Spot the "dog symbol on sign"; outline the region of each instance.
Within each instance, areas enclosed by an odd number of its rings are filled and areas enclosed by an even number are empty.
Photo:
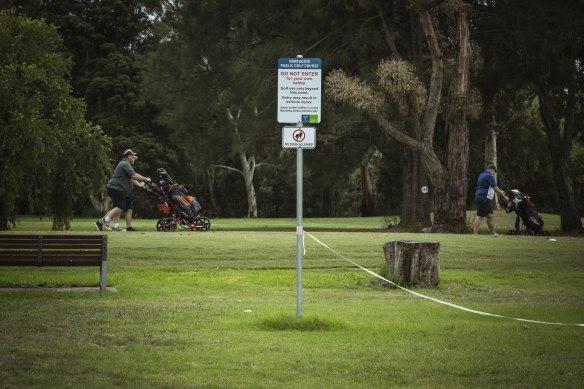
[[[295,130],[292,135],[293,139],[297,142],[302,142],[305,138],[305,133],[304,131],[299,129],[300,130]]]

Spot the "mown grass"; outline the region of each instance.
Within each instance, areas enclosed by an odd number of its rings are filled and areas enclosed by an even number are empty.
[[[545,325],[472,314],[370,283],[374,278],[307,237],[303,266],[303,318],[296,318],[296,235],[294,219],[240,220],[214,220],[212,232],[155,233],[153,220],[136,220],[140,233],[109,233],[108,285],[118,289],[118,293],[40,292],[0,292],[0,387],[12,388],[35,387],[245,388],[496,387],[580,387],[584,377],[584,327]],[[556,242],[540,237],[390,233],[384,230],[387,218],[305,219],[304,228],[341,254],[376,272],[383,263],[382,245],[388,241],[404,239],[439,241],[442,283],[436,288],[418,292],[470,308],[511,317],[572,324],[584,322],[584,238],[556,236]],[[96,268],[0,268],[0,286],[96,286],[99,279]],[[49,231],[50,221],[23,217],[16,232]],[[92,219],[76,219],[71,233],[92,231]],[[503,232],[505,218],[496,219]]]

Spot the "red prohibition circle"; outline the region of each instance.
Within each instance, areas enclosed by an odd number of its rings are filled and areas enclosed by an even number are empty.
[[[304,140],[306,135],[304,131],[300,129],[298,129],[293,132],[292,136],[295,142],[301,142]]]

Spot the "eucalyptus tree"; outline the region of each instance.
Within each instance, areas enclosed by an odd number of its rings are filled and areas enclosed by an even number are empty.
[[[110,139],[99,128],[88,123],[85,119],[85,107],[82,101],[71,96],[72,89],[68,82],[71,66],[56,28],[41,21],[32,20],[9,11],[0,11],[0,164],[1,168],[0,203],[0,229],[5,230],[15,225],[15,217],[22,207],[32,211],[53,214],[53,229],[58,230],[69,227],[69,222],[73,214],[73,203],[76,197],[92,191],[109,172],[109,162],[107,156],[111,147]]]
[[[461,1],[417,1],[411,2],[417,14],[421,28],[426,39],[426,49],[431,60],[431,68],[427,83],[422,80],[413,64],[400,58],[385,60],[380,63],[377,70],[378,87],[374,89],[366,82],[355,77],[351,77],[341,70],[334,71],[326,79],[327,94],[333,99],[341,103],[346,103],[358,108],[373,118],[386,133],[420,156],[431,182],[434,193],[435,215],[432,230],[437,231],[459,231],[466,228],[466,207],[469,137],[468,122],[475,112],[477,105],[473,104],[470,81],[473,53],[470,37],[470,19],[471,11],[468,5]],[[443,131],[445,142],[441,145],[445,150],[444,154],[435,142],[436,128],[440,113],[444,124]],[[410,133],[403,131],[402,118],[409,120],[413,129]],[[453,24],[441,25],[439,16],[445,16]],[[442,99],[446,100],[442,112]]]

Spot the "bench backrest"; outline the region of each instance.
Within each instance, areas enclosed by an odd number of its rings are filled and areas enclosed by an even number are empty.
[[[107,235],[44,235],[22,234],[0,234],[0,266],[101,266],[107,258]]]

